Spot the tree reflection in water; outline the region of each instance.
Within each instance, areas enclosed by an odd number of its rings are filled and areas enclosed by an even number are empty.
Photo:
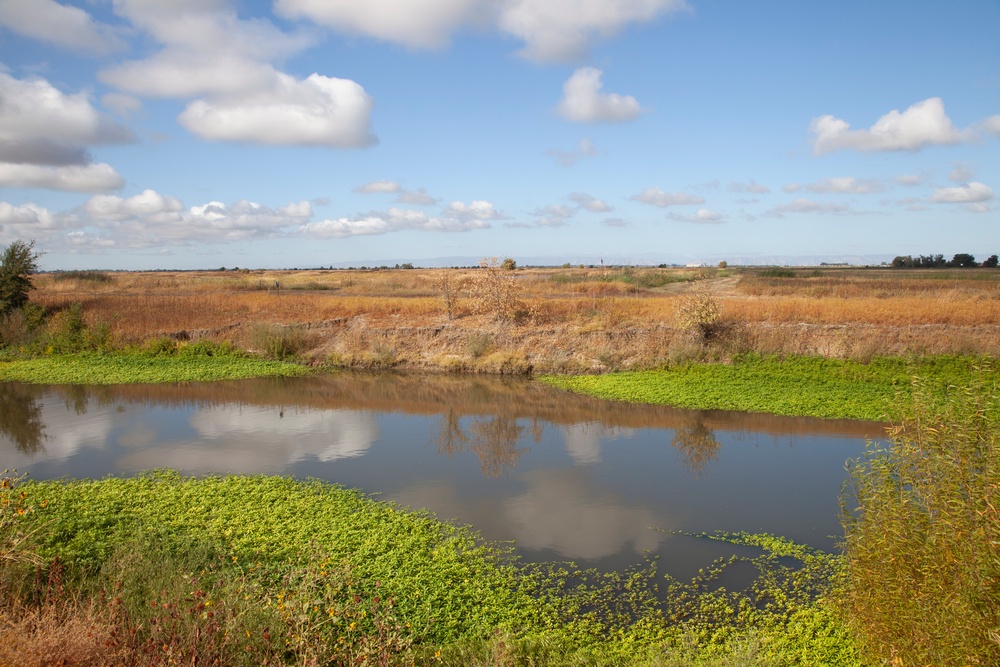
[[[449,410],[442,417],[441,428],[438,439],[438,451],[451,458],[457,453],[468,451],[475,453],[479,458],[482,475],[498,479],[503,474],[512,472],[526,449],[516,447],[524,429],[510,416],[498,415],[490,419],[478,417],[473,420],[468,434],[461,429],[460,416],[453,410]],[[534,421],[532,431],[536,441],[541,439],[541,425]]]
[[[44,427],[41,417],[41,407],[37,400],[38,390],[31,385],[11,383],[0,383],[0,432],[11,440],[19,451],[30,456],[44,450],[43,442],[45,438]]]
[[[449,409],[442,416],[442,424],[440,433],[438,439],[438,449],[439,453],[444,454],[450,459],[456,454],[464,451],[468,438],[462,430],[459,421],[461,416],[453,409]]]
[[[671,445],[676,448],[681,455],[683,461],[690,471],[697,477],[701,476],[709,463],[716,460],[721,446],[712,431],[706,427],[701,413],[692,413],[686,422],[674,429],[674,435]]]
[[[516,420],[507,416],[499,415],[490,419],[476,419],[471,426],[472,440],[469,450],[474,452],[480,458],[482,474],[498,479],[504,472],[512,472],[516,467],[519,459],[526,449],[516,447],[524,428],[517,425]]]

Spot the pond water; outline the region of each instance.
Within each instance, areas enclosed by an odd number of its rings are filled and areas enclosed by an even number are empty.
[[[476,377],[340,374],[305,378],[101,387],[0,384],[0,466],[28,473],[32,479],[104,477],[167,467],[190,473],[260,473],[322,478],[473,526],[489,540],[511,541],[526,560],[571,560],[583,565],[615,570],[641,561],[646,552],[659,555],[663,570],[687,578],[726,550],[718,542],[690,537],[682,532],[741,531],[774,533],[827,550],[834,549],[839,536],[838,497],[846,476],[845,461],[862,455],[866,439],[882,437],[881,424],[622,404],[573,395],[531,381]]]

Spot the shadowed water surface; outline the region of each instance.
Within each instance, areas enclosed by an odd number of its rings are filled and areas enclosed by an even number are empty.
[[[881,424],[622,404],[573,395],[523,379],[344,374],[316,377],[166,385],[80,386],[35,386],[0,382],[0,463],[40,479],[126,475],[166,466],[190,473],[260,473],[322,478],[475,526],[487,539],[513,541],[519,553],[528,560],[566,560],[613,569],[640,561],[645,551],[658,554],[667,571],[685,578],[723,552],[724,545],[662,531],[742,531],[774,533],[830,551],[839,536],[838,497],[847,459],[861,456],[866,438],[881,437]]]

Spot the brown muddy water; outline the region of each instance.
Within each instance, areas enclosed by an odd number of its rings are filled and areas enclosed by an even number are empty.
[[[321,478],[473,526],[487,539],[510,542],[525,560],[566,560],[603,569],[620,569],[656,554],[664,571],[686,578],[733,548],[684,533],[739,531],[773,533],[826,550],[834,550],[841,534],[837,500],[846,477],[845,462],[863,454],[866,440],[882,438],[882,424],[622,404],[573,395],[528,380],[445,376],[342,374],[315,377],[165,385],[45,386],[0,383],[0,468],[15,468],[34,479],[87,478],[133,474],[155,468],[174,468],[190,474],[271,474]]]

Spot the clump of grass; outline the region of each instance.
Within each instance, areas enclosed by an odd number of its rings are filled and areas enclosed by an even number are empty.
[[[759,272],[758,276],[765,278],[793,278],[797,276],[796,272],[789,269],[779,268],[768,268]]]
[[[839,599],[846,617],[865,641],[865,647],[875,664],[1000,664],[1000,606],[997,584],[1000,579],[1000,435],[1000,396],[995,373],[985,368],[962,388],[951,387],[944,397],[919,380],[902,422],[892,429],[888,447],[870,446],[864,459],[853,462],[844,506],[845,552],[849,577]]]
[[[485,332],[471,332],[466,339],[466,348],[469,355],[474,359],[479,359],[489,352],[493,346],[493,336]]]
[[[111,275],[105,271],[93,270],[72,270],[68,271],[63,271],[52,273],[53,280],[57,282],[77,281],[88,282],[98,284],[106,284],[110,283],[114,280]]]
[[[279,360],[292,360],[315,345],[317,337],[302,327],[262,324],[257,324],[251,328],[249,336],[251,347],[269,358]]]

